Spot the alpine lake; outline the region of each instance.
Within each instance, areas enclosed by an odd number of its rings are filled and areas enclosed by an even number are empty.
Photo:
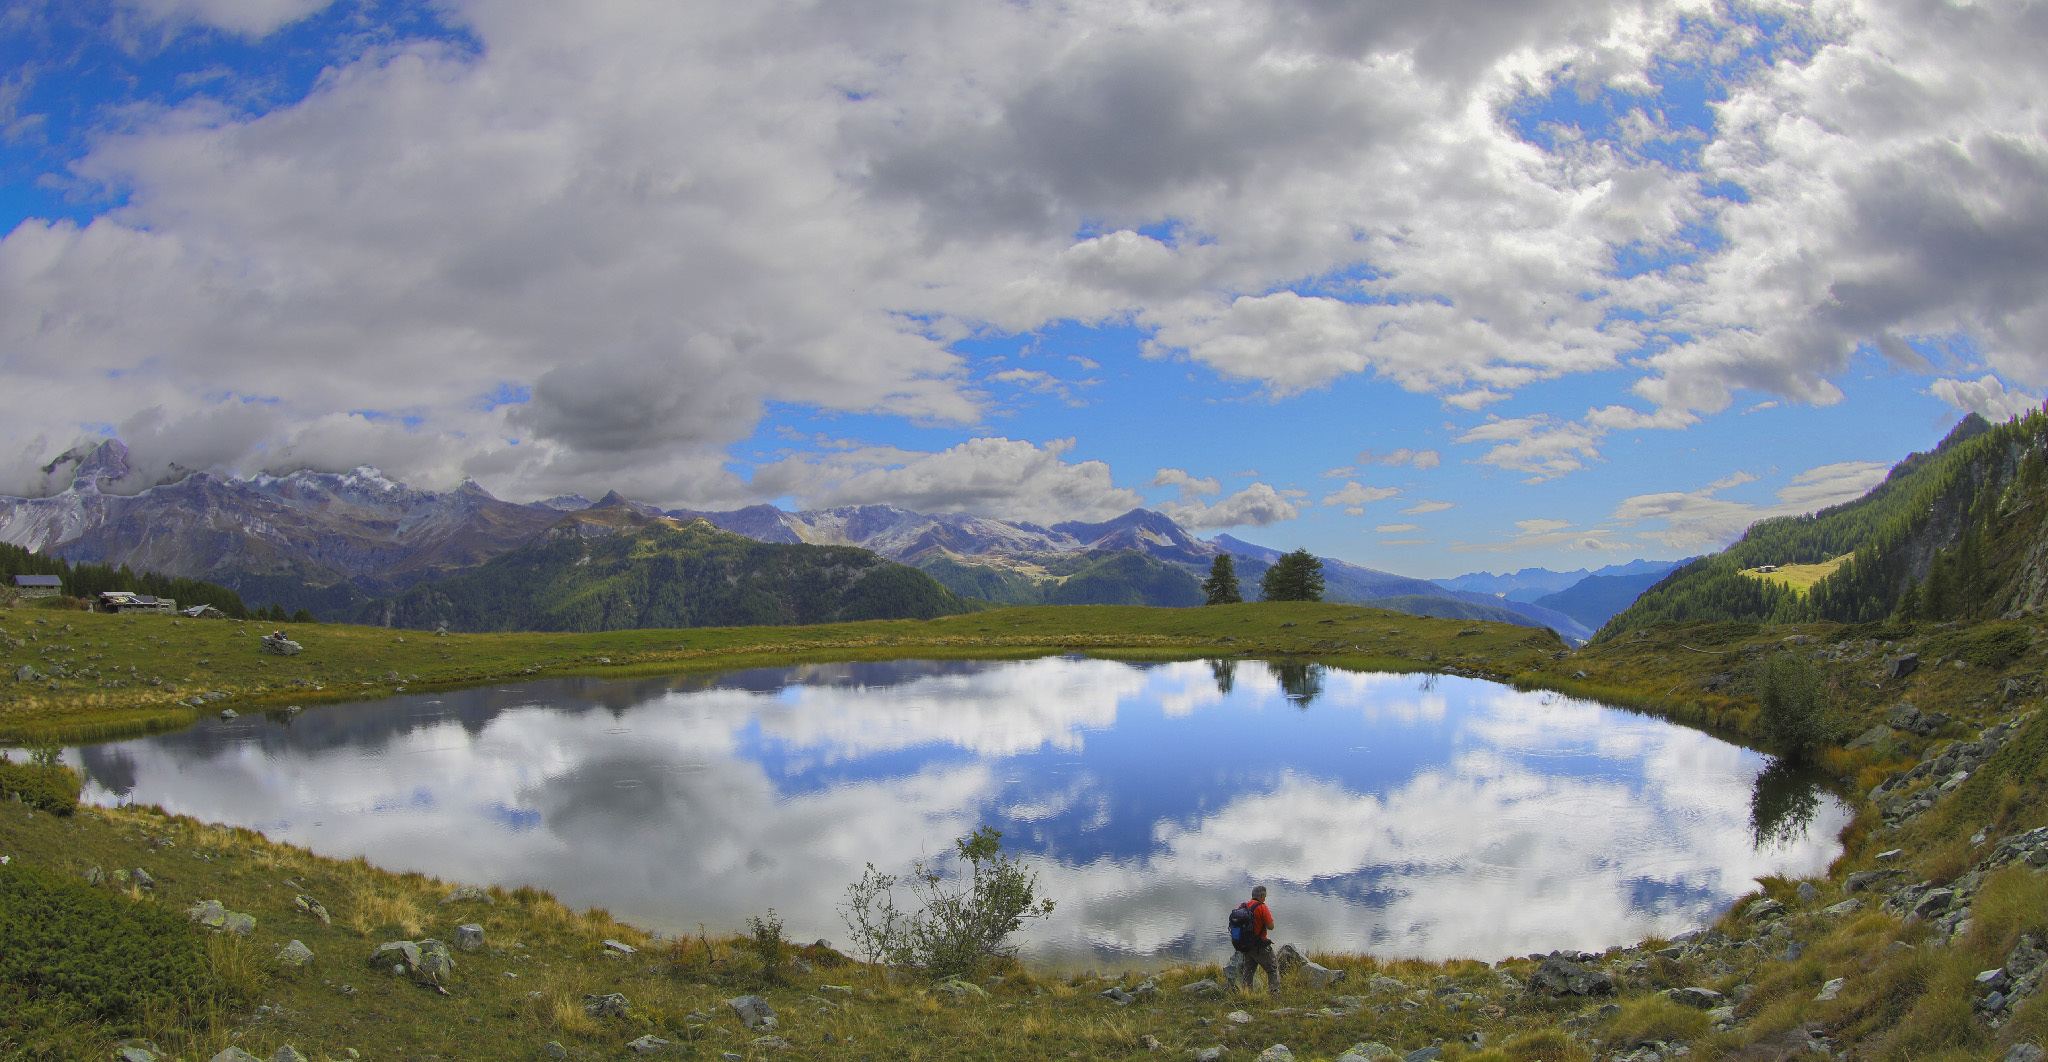
[[[740,932],[747,917],[776,911],[792,940],[849,940],[838,910],[867,865],[900,875],[982,825],[996,826],[1057,910],[1019,934],[1025,958],[1053,968],[1141,968],[1226,958],[1225,915],[1258,882],[1270,887],[1276,940],[1318,950],[1439,959],[1602,948],[1704,926],[1762,875],[1816,875],[1832,860],[1850,811],[1815,780],[1705,732],[1583,700],[1460,677],[1349,672],[1316,664],[1245,659],[1135,664],[1075,655],[1021,660],[834,663],[655,679],[554,679],[204,721],[177,733],[67,749],[92,802],[153,804],[203,820],[245,826],[323,854],[469,883],[543,887],[574,908],[603,907],[623,921],[671,934]]]

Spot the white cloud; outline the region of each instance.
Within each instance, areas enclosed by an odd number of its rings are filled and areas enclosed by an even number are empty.
[[[331,5],[335,0],[123,0],[123,6],[130,6],[151,19],[174,22],[190,20],[252,38],[264,37],[285,25],[311,15]]]
[[[1530,474],[1527,482],[1538,482],[1583,469],[1587,460],[1599,460],[1598,444],[1606,430],[1577,423],[1562,421],[1548,415],[1510,419],[1492,418],[1458,436],[1459,443],[1496,443],[1479,461],[1507,470]]]
[[[1638,534],[1678,550],[1719,549],[1736,539],[1752,524],[1761,519],[1812,512],[1859,498],[1884,481],[1889,467],[1877,462],[1843,462],[1820,466],[1795,475],[1791,483],[1776,491],[1777,502],[1765,506],[1719,498],[1718,491],[1757,478],[1743,474],[1725,478],[1700,491],[1670,492],[1631,496],[1618,505],[1610,519],[1632,523],[1650,521],[1663,523],[1661,527],[1636,530]]]
[[[1212,504],[1190,501],[1169,502],[1155,507],[1184,527],[1195,530],[1264,526],[1299,517],[1299,508],[1282,492],[1264,483],[1255,483]]]
[[[1396,497],[1400,494],[1399,489],[1386,487],[1367,487],[1354,480],[1347,482],[1343,488],[1325,495],[1321,501],[1322,506],[1342,506],[1357,507]]]
[[[2043,405],[2040,397],[2017,389],[2010,390],[1996,376],[1988,374],[1975,381],[1945,378],[1935,380],[1926,392],[1963,411],[1981,414],[1993,423],[2000,423],[2040,409]]]
[[[1515,526],[1525,535],[1545,534],[1571,526],[1571,521],[1548,519],[1528,519],[1515,522]]]
[[[1429,449],[1418,451],[1406,448],[1402,448],[1380,454],[1370,450],[1361,452],[1356,459],[1361,464],[1374,463],[1395,467],[1410,465],[1419,470],[1433,469],[1441,464],[1441,457],[1437,450]]]
[[[1213,478],[1195,477],[1183,470],[1174,468],[1161,468],[1151,482],[1151,486],[1174,486],[1179,488],[1181,499],[1187,499],[1218,494],[1222,490],[1220,480]]]
[[[1055,440],[1041,447],[1026,441],[983,436],[935,453],[876,448],[837,453],[794,456],[757,469],[752,487],[768,496],[793,495],[806,507],[817,508],[886,502],[925,512],[967,512],[994,517],[1046,523],[1072,519],[1099,521],[1143,505],[1140,493],[1113,485],[1108,464],[1097,460],[1068,464],[1061,456],[1074,446],[1073,439]]]
[[[1425,514],[1443,511],[1456,507],[1454,503],[1430,500],[1420,502],[1408,508],[1401,510],[1402,514],[1415,515]]]
[[[1379,525],[1374,528],[1375,533],[1391,533],[1395,534],[1421,530],[1420,525],[1409,523]]]

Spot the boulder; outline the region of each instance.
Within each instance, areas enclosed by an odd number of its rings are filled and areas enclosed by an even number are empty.
[[[323,925],[331,925],[331,919],[329,913],[320,902],[306,895],[296,895],[294,902],[295,907],[319,919]]]
[[[618,992],[606,994],[586,994],[583,998],[583,1009],[587,1016],[599,1018],[626,1018],[629,1012],[629,1004],[626,997]]]
[[[1183,994],[1195,996],[1213,996],[1222,994],[1224,988],[1215,981],[1208,979],[1201,979],[1182,986],[1180,990]]]
[[[144,868],[138,867],[132,871],[132,880],[134,884],[143,889],[154,889],[157,883],[153,876]]]
[[[455,965],[448,948],[443,942],[433,939],[418,941],[419,959],[414,968],[416,979],[439,986],[445,984],[451,976]]]
[[[262,638],[259,643],[260,650],[265,653],[282,656],[290,656],[297,655],[303,651],[303,647],[297,642],[278,634],[271,634]]]
[[[1435,1047],[1424,1047],[1408,1053],[1403,1057],[1402,1062],[1434,1062],[1443,1056],[1442,1049]]]
[[[1720,992],[1698,987],[1681,987],[1667,990],[1664,994],[1671,1002],[1701,1010],[1712,1010],[1724,1006],[1725,998]]]
[[[238,1047],[231,1046],[223,1050],[211,1058],[209,1062],[262,1062],[264,1061]]]
[[[637,948],[614,939],[606,939],[601,942],[604,951],[611,954],[630,955],[637,953]]]
[[[1883,724],[1873,726],[1849,742],[1845,748],[1852,751],[1874,746],[1892,737],[1896,731],[1891,727]]]
[[[1931,918],[1940,914],[1949,907],[1955,896],[1954,890],[1943,888],[1929,890],[1913,905],[1912,913],[1922,918]]]
[[[989,993],[980,986],[955,978],[951,978],[934,985],[933,991],[943,994],[957,1002],[975,998],[988,998]]]
[[[1811,882],[1801,881],[1797,888],[1797,895],[1800,902],[1810,904],[1819,898],[1819,891]]]
[[[256,922],[254,916],[246,913],[227,911],[223,930],[237,935],[247,937],[254,933]]]
[[[1247,1012],[1242,1010],[1233,1011],[1226,1015],[1226,1020],[1234,1024],[1242,1025],[1249,1024],[1253,1019],[1251,1015]]]
[[[1767,898],[1760,898],[1748,905],[1742,916],[1744,921],[1755,923],[1782,916],[1787,912],[1785,906],[1777,901]]]
[[[455,938],[455,944],[458,949],[467,952],[475,952],[484,947],[484,931],[481,925],[472,923],[456,927]]]
[[[1394,1056],[1395,1052],[1390,1048],[1377,1042],[1361,1042],[1352,1045],[1336,1058],[1335,1062],[1377,1062]]]
[[[488,891],[480,887],[472,885],[465,885],[454,889],[439,902],[440,905],[471,901],[487,903],[494,902]]]
[[[97,886],[103,884],[106,880],[106,875],[100,866],[94,865],[85,872],[84,879],[89,886]]]
[[[778,1018],[766,999],[755,995],[747,995],[727,1000],[726,1005],[733,1010],[748,1029],[772,1029],[778,1026]]]
[[[1286,944],[1279,947],[1276,954],[1277,966],[1283,976],[1289,975],[1308,961],[1303,953],[1292,944]]]
[[[1294,1062],[1294,1056],[1289,1048],[1283,1044],[1276,1044],[1268,1047],[1257,1056],[1255,1062]]]
[[[1219,1045],[1206,1048],[1198,1049],[1191,1049],[1191,1055],[1195,1062],[1219,1062],[1227,1049]]]
[[[2022,1042],[2014,1045],[2003,1058],[2002,1062],[2043,1062],[2044,1058],[2048,1058],[2048,1052],[2044,1052],[2043,1048],[2030,1042]]]
[[[1846,978],[1836,978],[1825,982],[1819,992],[1815,995],[1814,1000],[1818,1002],[1826,1002],[1835,1000],[1846,983]]]
[[[650,1035],[641,1036],[625,1045],[628,1050],[639,1054],[659,1052],[673,1046],[671,1041]]]
[[[315,958],[313,952],[299,940],[293,939],[278,952],[277,960],[279,964],[295,968],[303,968]]]
[[[1301,968],[1302,976],[1313,990],[1322,990],[1343,980],[1348,971],[1329,969],[1311,961],[1304,962]]]
[[[418,944],[408,940],[386,942],[378,946],[368,958],[367,963],[370,967],[382,969],[395,965],[403,965],[405,969],[400,972],[408,972],[417,966],[422,958]]]
[[[1886,667],[1885,674],[1887,680],[1896,681],[1909,676],[1919,668],[1920,660],[1917,654],[1907,653],[1893,659]]]
[[[269,1062],[309,1062],[306,1056],[291,1045],[281,1045],[271,1058]]]
[[[187,912],[189,919],[213,929],[223,928],[228,913],[219,900],[205,900],[191,906]]]
[[[1127,1005],[1133,1001],[1135,997],[1119,986],[1114,986],[1099,993],[1098,997],[1108,1000],[1119,1005]]]
[[[1611,994],[1615,988],[1613,977],[1605,971],[1591,969],[1555,956],[1544,959],[1530,976],[1528,982],[1531,988],[1555,996],[1570,995],[1585,996]]]

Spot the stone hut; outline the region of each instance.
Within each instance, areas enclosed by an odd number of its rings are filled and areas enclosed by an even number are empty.
[[[60,596],[62,592],[62,585],[60,577],[53,575],[14,575],[12,579],[12,585],[17,597],[23,599],[49,598]]]

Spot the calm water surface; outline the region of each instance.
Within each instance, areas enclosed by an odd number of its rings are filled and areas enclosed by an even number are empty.
[[[1027,955],[1066,966],[1222,957],[1224,913],[1255,881],[1271,885],[1279,939],[1326,948],[1434,958],[1597,948],[1701,925],[1763,874],[1815,874],[1832,858],[1847,809],[1754,753],[1698,732],[1579,700],[1459,678],[1368,674],[1250,661],[1138,665],[1074,657],[1025,661],[847,663],[653,680],[554,680],[206,722],[175,734],[70,750],[95,802],[156,804],[209,821],[242,824],[319,852],[462,881],[546,887],[572,907],[603,906],[627,922],[668,931],[738,931],[745,916],[777,909],[793,938],[847,940],[835,908],[865,863],[899,871],[986,822],[1034,866],[1058,913],[1027,933]]]

